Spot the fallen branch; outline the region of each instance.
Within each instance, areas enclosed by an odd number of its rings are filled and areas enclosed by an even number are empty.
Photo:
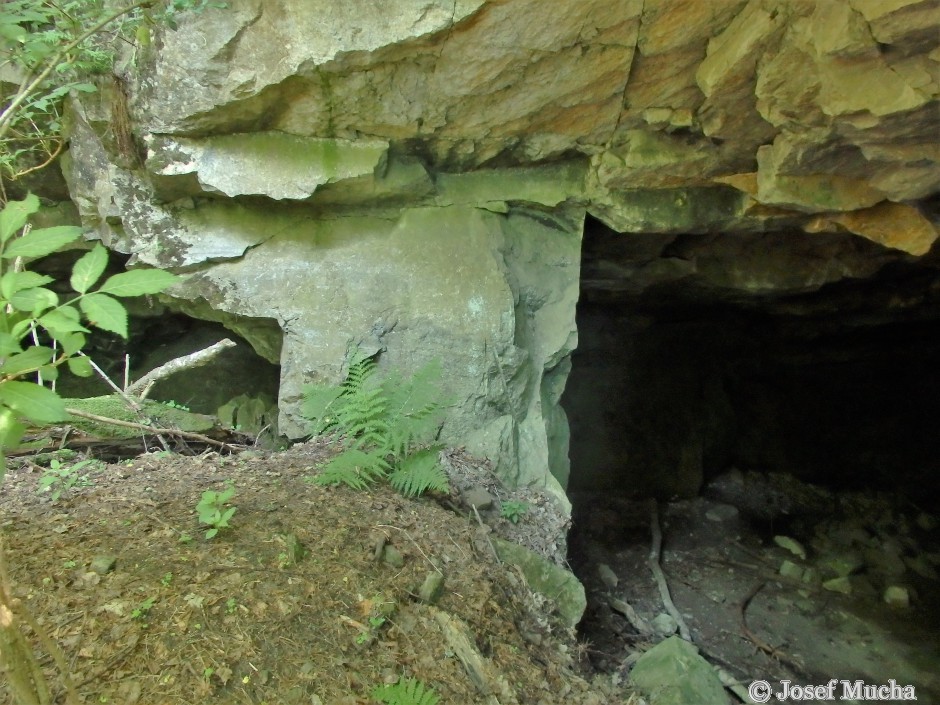
[[[683,618],[672,601],[665,575],[660,565],[662,534],[659,522],[657,501],[653,498],[650,502],[650,522],[652,537],[652,544],[648,561],[651,570],[657,583],[662,601],[667,611],[673,618],[678,626],[681,638],[692,643],[691,633]]]
[[[723,686],[732,692],[743,703],[749,703],[753,702],[746,688],[742,685],[741,681],[736,678],[730,673],[722,668],[713,666]]]
[[[66,412],[74,416],[102,423],[140,430],[157,435],[162,434],[172,435],[205,443],[234,452],[236,448],[226,443],[208,437],[201,434],[174,429],[153,427],[143,424],[125,421],[97,415],[71,408],[66,408]]]
[[[236,346],[232,340],[226,338],[202,350],[174,359],[149,372],[138,380],[128,386],[125,391],[129,394],[138,394],[142,399],[145,395],[141,391],[150,387],[157,381],[184,369],[196,368],[206,364],[224,350]]]
[[[78,354],[87,359],[92,367],[97,373],[125,402],[134,414],[143,422],[154,422],[144,414],[141,405],[131,396],[115,384],[105,372],[88,356],[83,351],[78,351]],[[161,435],[157,434],[157,438],[164,449],[169,451],[169,445]],[[146,440],[144,437],[144,444],[146,449]],[[126,362],[125,364],[125,376],[126,374]]]

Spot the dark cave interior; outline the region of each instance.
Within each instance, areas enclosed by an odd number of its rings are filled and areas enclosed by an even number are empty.
[[[571,492],[602,490],[632,497],[687,497],[695,495],[708,480],[730,468],[792,474],[804,481],[834,488],[902,491],[928,505],[940,498],[940,436],[935,429],[940,412],[940,262],[936,252],[919,259],[886,250],[848,234],[824,236],[795,233],[661,236],[621,235],[590,219],[585,231],[581,298],[578,310],[579,345],[563,401],[571,429]]]
[[[583,246],[581,295],[577,315],[579,343],[562,403],[569,420],[571,469],[567,487],[573,508],[567,558],[586,590],[587,608],[578,631],[592,668],[607,673],[627,672],[630,653],[642,651],[676,631],[650,569],[654,523],[662,535],[661,566],[680,612],[687,618],[695,645],[746,682],[755,675],[823,683],[835,674],[882,682],[891,676],[915,684],[926,697],[940,692],[934,668],[940,653],[940,603],[936,599],[940,565],[940,527],[934,507],[940,496],[940,370],[940,250],[917,258],[845,234],[767,233],[622,235],[588,217]],[[781,646],[782,662],[760,653],[760,640]],[[658,505],[658,520],[651,517],[650,502]]]
[[[125,366],[129,361],[128,379],[132,382],[152,370],[172,360],[204,349],[225,338],[232,340],[235,346],[222,351],[211,364],[177,372],[172,377],[156,382],[147,397],[157,401],[172,402],[193,412],[215,415],[220,408],[236,397],[254,398],[271,407],[276,407],[280,377],[280,367],[261,356],[246,338],[231,328],[244,328],[269,344],[280,336],[280,329],[275,322],[263,319],[241,320],[231,315],[232,326],[228,327],[217,321],[204,320],[177,309],[172,298],[150,296],[121,299],[128,313],[128,339],[92,326],[84,350],[114,383],[122,385],[125,375]],[[73,295],[68,283],[72,267],[85,250],[73,249],[53,254],[32,264],[30,269],[53,277],[60,296],[67,298]],[[113,390],[99,375],[81,379],[66,372],[57,381],[57,392],[66,397],[85,397],[111,394]],[[125,270],[127,256],[110,250],[108,267],[103,278]]]

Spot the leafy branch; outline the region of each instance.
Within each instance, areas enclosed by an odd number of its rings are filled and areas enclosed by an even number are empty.
[[[93,370],[88,358],[79,354],[86,341],[85,334],[91,331],[81,322],[127,337],[127,312],[118,298],[158,293],[177,281],[178,276],[162,270],[134,270],[113,275],[94,288],[104,274],[108,259],[106,249],[99,243],[76,262],[69,281],[78,296],[61,302],[58,294],[45,286],[53,278],[22,268],[23,261],[45,256],[78,239],[82,230],[74,225],[31,230],[27,224],[28,217],[39,209],[39,199],[32,194],[22,201],[11,201],[0,212],[0,474],[2,478],[4,452],[18,446],[25,429],[21,418],[41,425],[67,420],[68,416],[63,399],[42,383],[56,379],[59,367],[65,364],[74,375],[89,376]],[[25,377],[37,374],[37,382],[24,381]],[[52,344],[41,344],[40,336]]]
[[[140,0],[107,16],[93,25],[59,50],[45,61],[45,67],[31,81],[28,75],[10,103],[0,114],[0,141],[6,136],[17,110],[29,96],[36,92],[53,71],[57,70],[61,71],[63,63],[70,64],[75,60],[65,61],[69,54],[90,37],[99,33],[102,29],[116,20],[132,12],[138,8],[152,5],[153,0]]]
[[[225,3],[197,0],[138,0],[116,9],[101,0],[6,0],[0,7],[0,67],[7,66],[18,76],[18,85],[12,94],[3,96],[0,114],[0,177],[14,180],[48,165],[58,156],[65,144],[62,120],[62,103],[72,91],[96,92],[97,86],[88,80],[92,75],[111,71],[115,54],[115,39],[144,46],[149,44],[150,27],[162,25],[175,28],[175,14],[189,10],[198,12],[210,7],[225,7]]]

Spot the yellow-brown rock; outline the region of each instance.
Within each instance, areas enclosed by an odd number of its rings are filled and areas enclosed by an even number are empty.
[[[884,202],[872,207],[851,212],[827,216],[820,216],[807,224],[806,228],[807,232],[818,232],[831,229],[835,225],[885,246],[919,256],[927,253],[940,234],[931,222],[916,208],[903,204]]]
[[[769,207],[789,209],[806,222],[813,214],[867,209],[882,201],[910,201],[940,191],[940,0],[595,0],[431,0],[341,4],[319,0],[234,0],[226,12],[203,14],[164,38],[163,49],[137,89],[137,120],[143,132],[183,137],[268,129],[310,138],[387,140],[392,153],[417,155],[432,172],[535,164],[551,160],[585,159],[592,165],[583,192],[570,194],[615,227],[629,227],[630,218],[616,215],[634,190],[706,188],[736,174],[756,173],[757,190],[750,197]]]

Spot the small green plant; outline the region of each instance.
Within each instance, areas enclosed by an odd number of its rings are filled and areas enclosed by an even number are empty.
[[[226,608],[226,613],[229,615],[233,615],[237,612],[238,608],[238,604],[235,598],[230,598],[225,602]]]
[[[77,562],[74,560],[67,560],[63,562],[63,568],[66,569],[73,569],[77,566]]]
[[[164,587],[169,587],[171,584],[174,576],[172,572],[168,572],[161,578],[161,585]]]
[[[170,400],[162,403],[169,408],[187,412],[192,411],[189,407],[178,403],[173,400]]]
[[[180,535],[178,540],[180,543],[187,544],[191,543],[193,541],[193,537],[189,533],[184,531]]]
[[[235,493],[234,485],[229,484],[227,488],[220,492],[209,490],[205,491],[196,507],[200,523],[211,527],[206,531],[205,538],[210,539],[217,535],[220,530],[229,527],[229,521],[236,511],[236,507],[227,505]]]
[[[448,491],[448,480],[438,462],[439,445],[427,445],[435,437],[439,426],[440,391],[436,383],[441,374],[439,364],[428,364],[407,381],[395,373],[378,382],[374,360],[356,354],[352,361],[345,381],[340,386],[308,385],[304,390],[303,415],[313,422],[313,433],[330,435],[343,449],[327,463],[313,479],[318,484],[345,484],[356,489],[362,489],[380,479],[387,479],[394,488],[405,496],[416,496],[428,490]]]
[[[386,705],[436,705],[440,702],[440,698],[433,689],[427,686],[420,680],[412,678],[400,678],[396,684],[376,687],[371,694],[373,699]]]
[[[52,503],[57,503],[62,494],[77,486],[82,487],[94,485],[87,475],[79,475],[79,470],[88,466],[95,466],[99,461],[86,459],[71,465],[62,464],[58,459],[54,458],[50,461],[50,466],[39,480],[38,487],[38,493],[51,492]]]
[[[502,517],[507,519],[514,524],[518,523],[521,517],[527,513],[529,509],[529,505],[525,502],[519,501],[507,501],[501,503],[500,513]]]
[[[381,616],[370,616],[368,620],[369,624],[369,631],[360,633],[356,638],[356,642],[358,645],[362,645],[370,641],[387,621],[385,617]]]
[[[142,621],[146,619],[149,613],[157,600],[153,597],[149,597],[143,601],[136,607],[132,610],[131,615],[132,619],[138,620]]]

